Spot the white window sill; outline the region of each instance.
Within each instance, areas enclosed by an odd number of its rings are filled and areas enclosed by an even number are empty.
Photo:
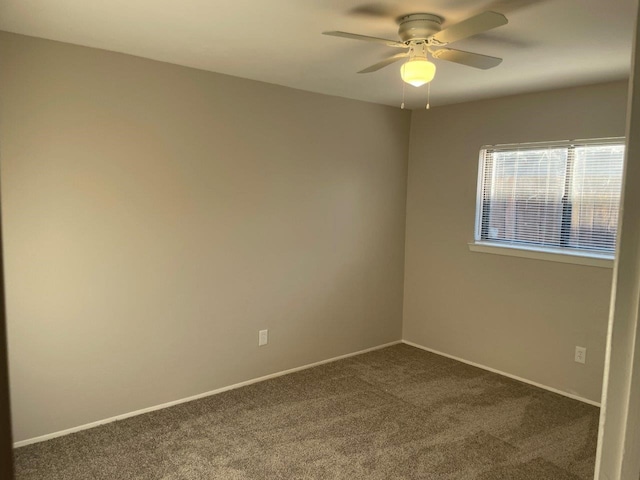
[[[468,244],[470,250],[476,252],[518,257],[548,261],[590,266],[602,268],[613,268],[614,261],[611,257],[606,255],[588,254],[571,250],[565,251],[556,251],[556,250],[531,247],[526,248],[509,246],[499,244],[478,242]]]

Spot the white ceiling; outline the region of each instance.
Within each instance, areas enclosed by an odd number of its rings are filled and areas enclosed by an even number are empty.
[[[621,79],[628,77],[637,0],[403,0],[394,2],[355,0],[0,0],[0,30],[100,48],[305,90],[395,106],[401,105],[402,89],[398,63],[372,74],[355,74],[360,70],[397,51],[387,46],[321,35],[322,30],[340,30],[393,39],[397,38],[396,16],[409,13],[434,13],[444,18],[444,28],[486,9],[507,15],[509,24],[472,38],[454,43],[451,47],[504,58],[503,63],[495,69],[484,71],[436,60],[438,70],[431,91],[432,106],[523,92]],[[426,89],[407,86],[407,103],[410,108],[425,107]]]

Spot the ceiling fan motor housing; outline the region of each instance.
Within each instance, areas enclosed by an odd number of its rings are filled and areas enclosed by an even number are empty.
[[[419,13],[421,14],[412,14],[402,17],[398,20],[399,26],[398,34],[403,41],[420,40],[426,40],[433,35],[437,33],[441,30],[442,18],[436,15]]]

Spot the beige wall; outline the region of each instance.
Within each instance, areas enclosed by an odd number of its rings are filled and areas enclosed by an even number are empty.
[[[11,387],[15,437],[18,441],[212,390],[256,377],[401,339],[407,156],[410,114],[393,108],[324,96],[117,54],[4,33],[0,35],[0,143]],[[264,327],[270,329],[270,345],[257,348],[257,332]]]
[[[467,243],[473,241],[479,149],[481,145],[616,136],[625,134],[626,83],[622,82],[489,100],[414,112],[412,118],[408,185],[404,320],[403,338],[427,347],[596,401],[600,399],[612,271],[608,269],[470,252]],[[588,348],[586,366],[572,361],[576,344]]]

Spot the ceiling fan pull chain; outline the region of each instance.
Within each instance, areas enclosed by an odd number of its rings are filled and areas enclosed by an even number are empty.
[[[431,82],[428,83],[427,94],[427,100],[426,109],[429,110],[430,108],[430,96]]]
[[[406,85],[404,81],[402,83],[403,90],[402,88],[402,100],[401,109],[404,109],[405,107],[405,85]]]

